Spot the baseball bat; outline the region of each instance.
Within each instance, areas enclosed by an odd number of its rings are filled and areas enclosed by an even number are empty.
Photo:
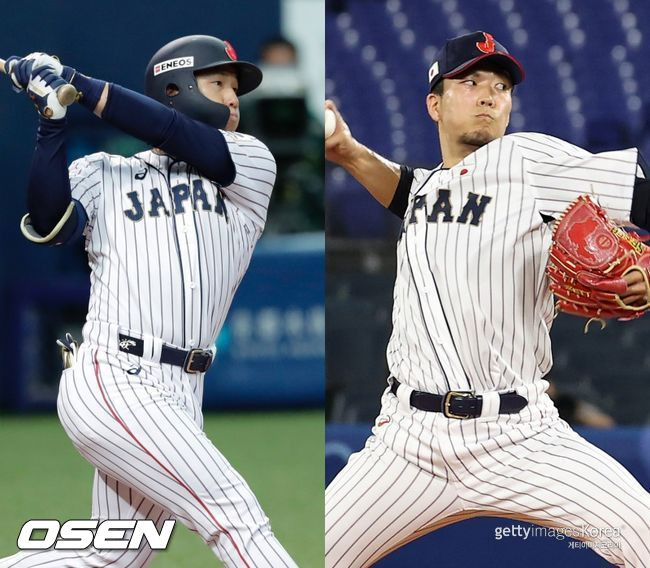
[[[74,103],[77,99],[78,93],[75,87],[71,84],[67,84],[60,87],[57,91],[57,98],[59,102],[62,106],[68,106]],[[0,73],[6,73],[5,66],[5,60],[0,58]]]

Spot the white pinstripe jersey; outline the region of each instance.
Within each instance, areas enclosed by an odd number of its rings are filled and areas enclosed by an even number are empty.
[[[451,390],[499,391],[530,384],[545,375],[553,365],[549,333],[555,309],[545,274],[552,232],[551,223],[545,223],[541,214],[558,216],[580,194],[591,194],[613,219],[628,221],[637,164],[637,149],[593,154],[559,139],[536,133],[519,133],[501,137],[477,150],[451,169],[415,170],[397,251],[397,273],[394,293],[393,330],[386,353],[391,374],[414,389],[435,393]]]
[[[221,329],[235,292],[248,266],[255,245],[262,232],[276,172],[275,160],[265,145],[250,135],[223,131],[237,172],[233,183],[225,188],[198,174],[194,167],[168,156],[146,151],[127,158],[100,152],[77,160],[70,166],[71,196],[82,204],[89,218],[84,232],[91,273],[91,291],[87,321],[83,332],[84,340],[106,347],[118,328],[139,336],[148,335],[183,349],[211,347]]]

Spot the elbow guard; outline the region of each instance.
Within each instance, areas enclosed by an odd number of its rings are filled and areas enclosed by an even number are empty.
[[[82,233],[87,218],[84,210],[79,202],[72,200],[61,218],[51,231],[47,235],[43,236],[36,232],[31,223],[30,215],[26,213],[21,220],[20,227],[22,233],[25,238],[34,243],[49,246],[55,246],[74,242]]]

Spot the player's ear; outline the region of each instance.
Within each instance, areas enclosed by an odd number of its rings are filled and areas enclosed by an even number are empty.
[[[426,101],[427,109],[430,116],[434,122],[438,123],[440,119],[440,110],[441,97],[438,95],[430,92],[427,96]]]

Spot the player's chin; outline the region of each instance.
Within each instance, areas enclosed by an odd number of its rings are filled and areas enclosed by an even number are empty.
[[[224,129],[224,130],[229,131],[236,131],[238,127],[240,120],[239,114],[234,114],[232,112]]]
[[[500,137],[494,131],[494,129],[486,126],[466,133],[462,135],[461,140],[463,144],[479,147],[481,147]]]

